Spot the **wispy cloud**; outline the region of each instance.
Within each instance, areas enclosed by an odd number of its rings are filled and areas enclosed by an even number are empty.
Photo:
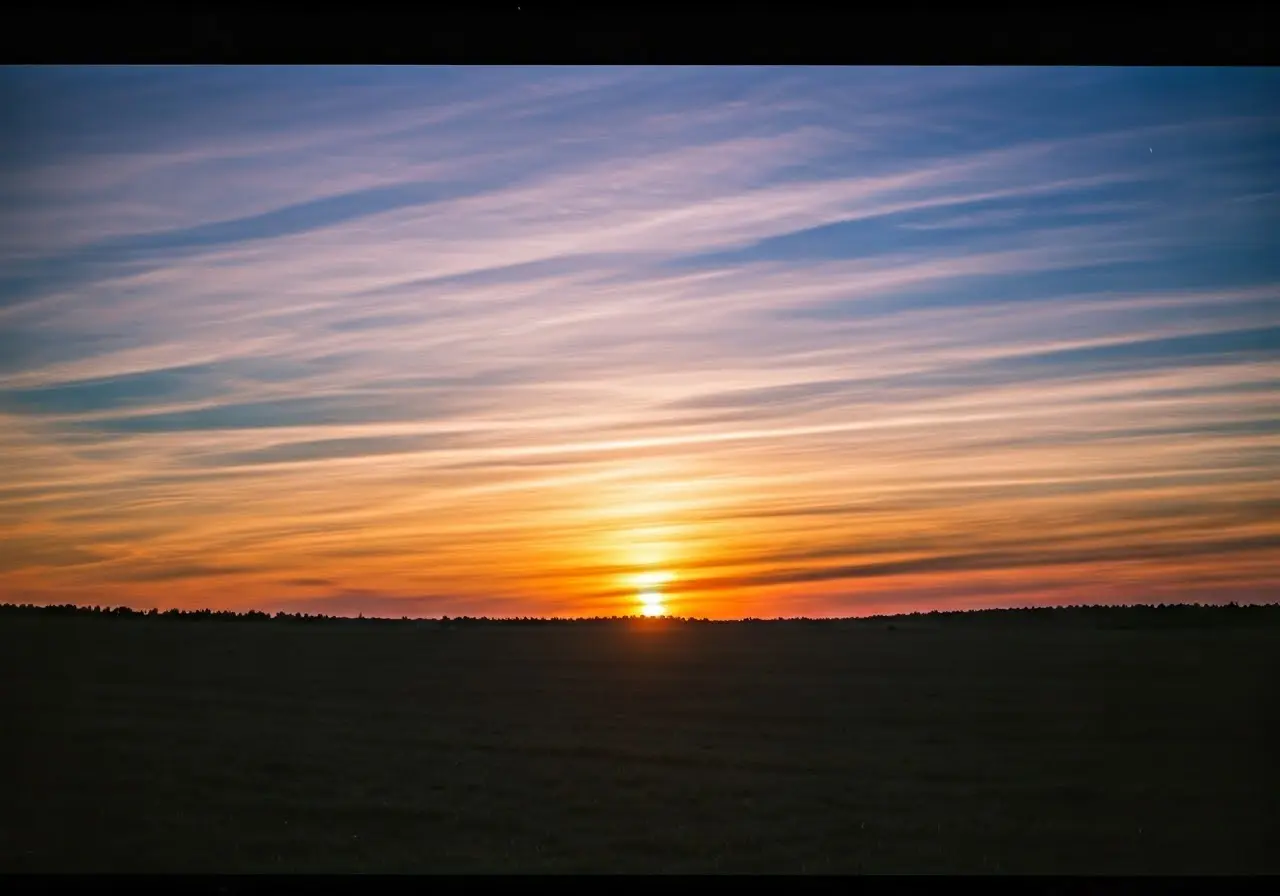
[[[1129,593],[1255,595],[1277,585],[1280,301],[1273,195],[1280,122],[1270,71],[677,69],[292,70],[6,70],[7,94],[31,106],[0,170],[0,446],[8,462],[0,482],[1,592],[47,599],[337,608],[337,612],[570,614],[629,610],[633,572],[670,569],[673,610],[703,615],[849,613],[890,606],[1036,600],[1124,599]]]

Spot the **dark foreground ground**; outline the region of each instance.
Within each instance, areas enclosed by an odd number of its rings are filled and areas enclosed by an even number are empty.
[[[1025,626],[748,625],[501,628],[327,627],[105,618],[4,618],[0,620],[0,871],[568,871],[1280,873],[1275,731],[1280,629],[1241,627],[1183,630]]]

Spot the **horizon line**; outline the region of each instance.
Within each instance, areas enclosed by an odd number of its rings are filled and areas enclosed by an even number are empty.
[[[1186,601],[1116,604],[1065,604],[922,610],[908,612],[859,616],[795,616],[718,618],[670,615],[552,616],[370,616],[278,611],[274,613],[256,609],[243,610],[183,609],[177,607],[137,609],[125,605],[39,604],[0,602],[0,615],[14,611],[60,611],[78,613],[154,617],[165,616],[172,617],[217,616],[258,621],[269,620],[302,619],[326,621],[472,623],[569,623],[638,621],[647,624],[663,622],[701,623],[822,622],[846,622],[934,616],[969,616],[983,614],[1007,614],[1064,611],[1104,611],[1192,609],[1201,610],[1280,609],[1280,601],[1260,602],[1239,602],[1235,600],[1220,604]]]

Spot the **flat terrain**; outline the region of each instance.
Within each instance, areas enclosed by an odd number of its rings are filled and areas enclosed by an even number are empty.
[[[1280,873],[1275,735],[1280,629],[1098,630],[1083,627],[751,624],[436,628],[184,622],[155,618],[0,618],[0,871],[354,871],[401,872],[576,871]]]

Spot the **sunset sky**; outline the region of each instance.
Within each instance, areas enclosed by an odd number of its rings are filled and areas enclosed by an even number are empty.
[[[738,68],[0,68],[0,601],[394,615],[590,615],[640,612],[642,594],[663,612],[704,617],[831,615],[1032,604],[1280,599],[1280,69]]]

